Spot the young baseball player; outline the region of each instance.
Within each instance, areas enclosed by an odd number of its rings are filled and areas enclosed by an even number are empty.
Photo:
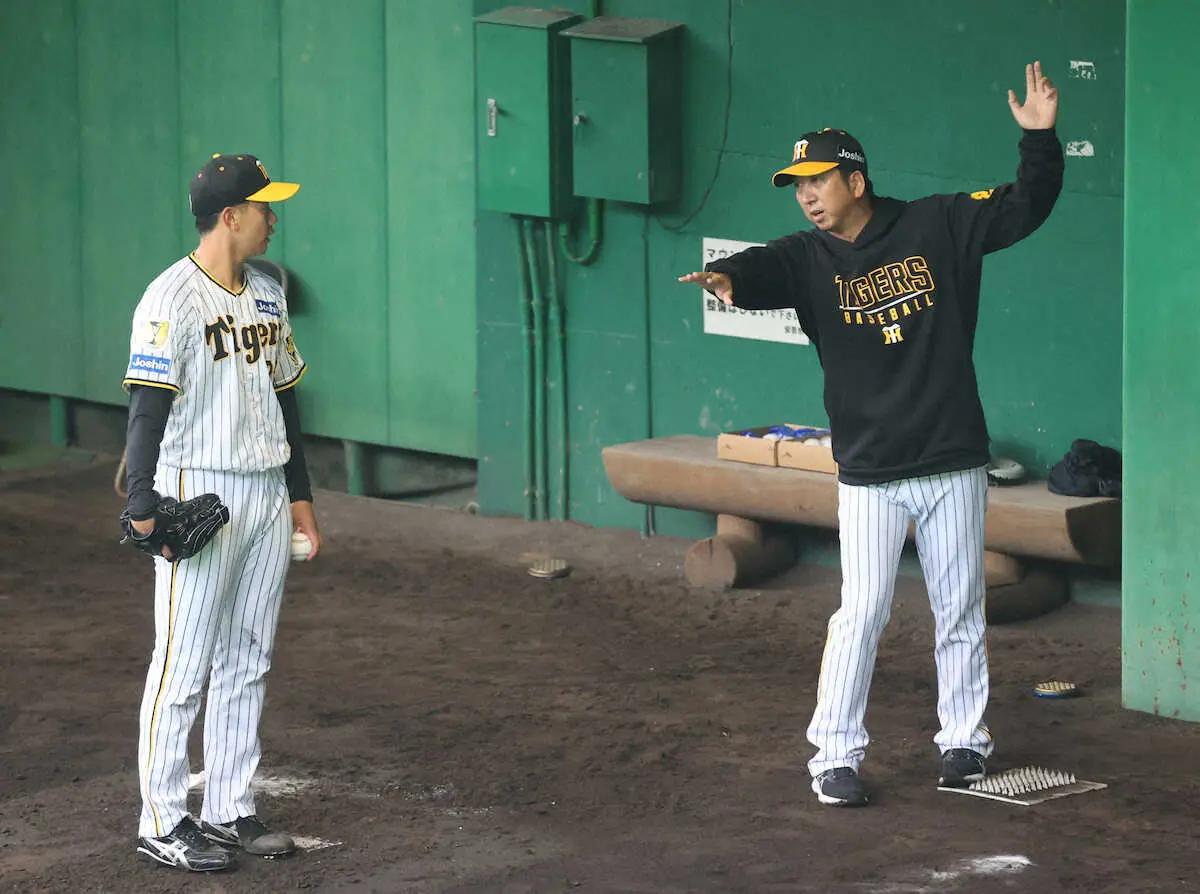
[[[141,708],[138,757],[142,802],[137,852],[158,863],[192,872],[232,868],[235,849],[269,858],[292,852],[295,844],[287,834],[270,831],[257,817],[251,783],[260,758],[258,729],[285,579],[289,567],[293,530],[308,537],[313,559],[321,546],[302,448],[299,412],[293,389],[306,367],[294,344],[285,298],[277,282],[244,262],[266,251],[277,220],[269,203],[290,198],[300,186],[270,180],[264,167],[252,155],[216,155],[191,179],[190,200],[200,238],[197,249],[162,272],[146,290],[133,315],[130,361],[123,385],[131,392],[126,448],[128,505],[135,537],[154,534],[159,500],[215,493],[229,509],[229,521],[200,553],[178,562],[155,557],[155,641]],[[200,823],[188,814],[189,763],[186,744],[208,678],[203,741],[205,789]]]
[[[841,606],[830,619],[809,739],[818,751],[809,763],[815,794],[823,804],[859,806],[869,799],[857,774],[868,743],[864,715],[880,637],[889,619],[897,569],[910,520],[915,523],[916,543],[934,616],[940,730],[934,739],[943,757],[939,785],[961,787],[983,778],[994,741],[983,719],[990,689],[985,641],[983,562],[989,440],[972,360],[983,257],[1031,235],[1048,216],[1062,187],[1063,155],[1054,129],[1058,94],[1038,62],[1026,67],[1026,98],[1022,105],[1009,90],[1009,106],[1023,132],[1016,182],[977,192],[903,201],[875,196],[862,146],[846,132],[828,129],[806,134],[795,145],[791,164],[774,175],[775,186],[794,186],[798,203],[814,227],[711,263],[679,281],[699,284],[729,305],[755,310],[793,307],[826,372],[824,396],[839,470],[839,520],[843,584]]]

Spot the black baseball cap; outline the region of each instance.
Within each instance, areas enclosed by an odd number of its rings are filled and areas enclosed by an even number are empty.
[[[858,170],[867,176],[867,163],[864,151],[859,141],[845,131],[829,128],[804,134],[794,145],[792,164],[773,174],[772,182],[777,187],[792,185],[798,176],[814,176],[840,166],[848,170]]]
[[[300,188],[299,184],[276,181],[271,181],[264,166],[255,156],[246,154],[235,155],[215,154],[192,179],[190,186],[190,205],[193,216],[204,217],[216,213],[227,207],[239,205],[248,201],[271,202],[283,201],[294,195]]]

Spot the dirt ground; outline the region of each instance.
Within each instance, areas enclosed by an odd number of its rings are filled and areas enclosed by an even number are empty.
[[[1200,891],[1195,844],[1200,821],[1200,727],[1120,708],[1120,610],[1073,604],[1035,621],[990,630],[994,698],[988,718],[1000,744],[992,769],[1033,764],[1067,771],[1109,787],[1027,808],[938,791],[930,615],[918,580],[902,579],[876,674],[868,720],[874,738],[863,773],[874,800],[864,811],[821,807],[808,789],[806,728],[813,702],[825,622],[838,601],[836,572],[799,567],[765,589],[732,593],[696,592],[682,582],[683,541],[580,526],[480,518],[462,512],[320,492],[316,503],[327,547],[312,565],[296,566],[289,581],[263,725],[261,815],[313,843],[293,858],[271,862],[245,858],[236,871],[201,877],[144,864],[135,859],[137,711],[152,640],[151,571],[144,557],[116,544],[115,461],[0,474],[0,890],[25,892],[545,892],[818,892],[822,894]],[[1085,695],[1069,702],[1036,699],[1029,686],[1047,677],[1075,680]],[[574,572],[561,581],[536,581],[525,568],[539,554],[566,558]]]

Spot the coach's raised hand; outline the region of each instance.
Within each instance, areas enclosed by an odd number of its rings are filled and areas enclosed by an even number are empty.
[[[1058,104],[1057,90],[1049,79],[1042,74],[1040,61],[1036,61],[1031,65],[1026,65],[1026,98],[1023,104],[1018,103],[1016,93],[1012,90],[1008,90],[1008,102],[1014,118],[1024,130],[1045,130],[1055,126]]]
[[[694,272],[677,278],[679,282],[698,284],[706,290],[712,293],[726,305],[733,306],[733,287],[731,279],[726,274],[711,272]]]

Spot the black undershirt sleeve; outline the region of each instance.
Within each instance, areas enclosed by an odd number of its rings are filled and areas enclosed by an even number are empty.
[[[312,501],[312,493],[305,460],[298,402],[294,389],[287,388],[276,392],[284,418],[286,437],[291,451],[290,460],[283,466],[290,502]]]
[[[126,440],[126,476],[127,504],[132,518],[139,521],[152,518],[160,497],[154,489],[154,478],[162,439],[175,393],[169,389],[131,384],[131,392]]]
[[[735,307],[746,310],[769,310],[795,307],[803,298],[801,290],[806,281],[804,269],[806,259],[805,240],[808,234],[798,233],[773,240],[764,245],[750,247],[736,254],[707,263],[704,271],[723,273],[731,279],[733,286],[733,303]]]

